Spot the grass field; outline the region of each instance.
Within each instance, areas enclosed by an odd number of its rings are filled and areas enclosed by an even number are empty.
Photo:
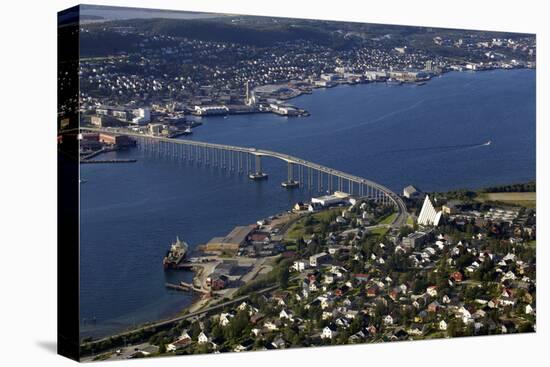
[[[285,239],[289,240],[294,241],[300,238],[303,238],[305,231],[304,227],[302,223],[298,222],[299,223],[294,224],[288,231],[285,236]]]
[[[292,225],[286,234],[284,239],[291,241],[295,241],[300,238],[302,238],[306,235],[305,230],[304,223],[307,217],[307,216],[297,221],[294,225]],[[333,208],[328,210],[324,210],[310,215],[316,223],[323,222],[329,222],[336,216],[342,212],[342,208]],[[319,224],[313,225],[313,233],[319,229]]]
[[[397,215],[397,213],[392,213],[381,220],[378,224],[385,224],[390,225],[395,219]]]
[[[536,208],[536,192],[503,192],[501,193],[481,193],[477,195],[477,200],[485,202],[489,201],[494,202],[499,202],[512,205],[516,205],[525,207],[530,208]]]
[[[381,228],[377,228],[370,230],[369,230],[368,234],[371,235],[377,235],[380,237],[384,236],[389,230],[389,227],[379,227]]]
[[[312,216],[315,220],[329,222],[332,217],[336,216],[342,212],[342,208],[332,208],[328,210],[324,210],[313,214]]]

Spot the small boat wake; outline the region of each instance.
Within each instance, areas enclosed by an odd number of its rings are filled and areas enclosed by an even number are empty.
[[[469,144],[448,145],[442,146],[437,146],[425,147],[413,148],[401,149],[386,151],[383,153],[413,152],[417,152],[426,151],[426,152],[433,151],[437,151],[444,152],[469,149],[478,148],[492,145],[492,140],[487,140],[489,141],[483,143]]]

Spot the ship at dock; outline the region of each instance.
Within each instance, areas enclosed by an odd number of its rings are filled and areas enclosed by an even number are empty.
[[[188,251],[188,245],[185,241],[181,241],[178,236],[175,242],[172,243],[169,250],[163,260],[163,266],[165,270],[167,269],[176,268],[179,264],[185,257]]]

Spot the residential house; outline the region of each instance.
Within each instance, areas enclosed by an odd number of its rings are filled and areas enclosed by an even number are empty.
[[[198,337],[198,343],[200,344],[204,344],[209,342],[210,340],[208,336],[202,331],[201,332]]]
[[[320,336],[323,339],[331,339],[335,337],[338,333],[336,327],[332,325],[329,325],[324,328]]]

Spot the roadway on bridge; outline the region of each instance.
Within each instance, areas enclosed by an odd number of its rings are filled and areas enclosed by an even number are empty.
[[[327,174],[345,179],[356,183],[368,186],[383,193],[397,206],[398,213],[391,227],[398,228],[406,224],[407,216],[407,212],[405,204],[400,197],[388,188],[373,181],[324,166],[319,164],[286,154],[268,150],[253,148],[203,142],[193,140],[169,138],[142,134],[131,131],[112,128],[100,128],[82,127],[81,130],[88,131],[108,133],[117,133],[127,135],[139,139],[149,139],[169,143],[219,149],[229,151],[246,153],[256,156],[263,156],[275,158],[287,162],[304,166]]]

